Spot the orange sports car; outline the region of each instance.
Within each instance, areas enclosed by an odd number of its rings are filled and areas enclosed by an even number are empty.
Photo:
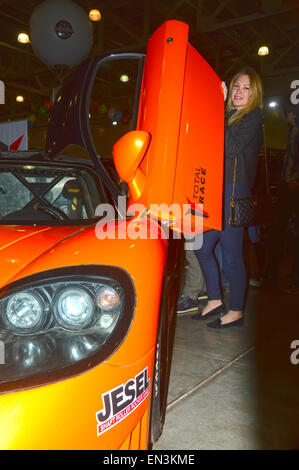
[[[58,92],[49,123],[45,151],[3,152],[0,159],[0,288],[0,363],[0,449],[147,449],[161,435],[165,413],[176,305],[179,286],[182,232],[190,234],[195,226],[205,230],[222,227],[223,130],[224,108],[221,80],[188,41],[188,25],[178,21],[168,21],[153,34],[148,43],[146,54],[129,53],[89,58],[72,73]],[[96,125],[92,113],[104,101],[112,107],[100,106]],[[123,71],[129,79],[126,84],[118,79]]]

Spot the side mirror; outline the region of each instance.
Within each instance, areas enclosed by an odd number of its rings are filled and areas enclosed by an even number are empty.
[[[139,166],[145,155],[148,149],[150,141],[150,134],[145,131],[136,131],[136,130],[127,133],[117,141],[113,148],[113,155],[115,167],[121,179],[129,185],[130,195],[133,200],[135,200],[139,198],[145,186],[146,176],[139,167]]]

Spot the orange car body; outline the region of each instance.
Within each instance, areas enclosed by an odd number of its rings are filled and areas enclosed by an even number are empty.
[[[170,293],[164,328],[174,322],[178,283],[179,255],[180,245],[175,240],[157,239],[108,238],[100,240],[97,236],[97,223],[90,226],[15,225],[2,222],[0,228],[1,298],[9,292],[10,286],[20,286],[24,280],[35,280],[44,273],[76,268],[85,272],[91,266],[101,271],[102,267],[116,267],[128,275],[133,284],[134,302],[130,323],[122,337],[104,360],[86,359],[83,364],[74,365],[68,373],[45,372],[37,378],[32,374],[24,382],[4,379],[5,370],[0,363],[0,449],[146,449],[152,440],[150,429],[153,410],[153,389],[157,340],[161,316],[162,297]],[[143,204],[148,210],[147,219],[126,219],[108,222],[107,229],[127,232],[129,227],[134,231],[151,221],[162,234],[163,228],[156,220],[160,215],[151,210],[151,204],[177,204],[190,209],[194,217],[199,216],[203,221],[203,230],[221,229],[222,217],[223,133],[224,105],[220,79],[202,57],[188,42],[188,25],[177,21],[169,21],[160,27],[149,40],[143,72],[136,131],[124,136],[115,146],[115,164],[122,178],[127,181],[130,191],[130,203]],[[133,147],[142,134],[142,154],[136,153]],[[168,291],[164,292],[165,282],[174,272],[177,276],[168,285]]]

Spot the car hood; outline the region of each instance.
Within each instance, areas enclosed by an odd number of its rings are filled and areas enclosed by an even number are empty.
[[[1,267],[0,288],[13,280],[18,274],[22,270],[30,263],[57,244],[61,242],[75,233],[85,228],[79,227],[47,227],[15,226],[1,226],[0,235],[0,253]]]

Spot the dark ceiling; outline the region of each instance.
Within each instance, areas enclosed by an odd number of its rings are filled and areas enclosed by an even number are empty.
[[[230,0],[75,0],[87,13],[90,8],[99,8],[102,15],[102,21],[93,24],[94,38],[91,55],[106,53],[113,51],[144,51],[149,35],[167,19],[177,19],[187,22],[190,26],[190,41],[201,53],[221,77],[226,80],[244,64],[253,65],[264,77],[281,76],[288,73],[297,73],[299,79],[299,0],[252,0],[248,1]],[[0,79],[5,82],[6,92],[6,104],[0,106],[0,119],[23,117],[31,113],[36,113],[43,102],[49,98],[52,89],[60,84],[61,79],[68,74],[69,70],[57,70],[43,64],[34,54],[30,44],[22,45],[17,42],[17,34],[21,31],[29,31],[29,19],[34,9],[42,0],[0,0]],[[263,44],[269,45],[270,54],[261,60],[257,53],[257,48]],[[15,102],[16,94],[23,94],[25,102],[21,104]]]

